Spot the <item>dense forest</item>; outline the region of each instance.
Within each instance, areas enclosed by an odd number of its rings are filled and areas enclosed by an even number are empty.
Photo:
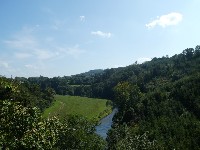
[[[11,79],[0,77],[0,103],[1,111],[0,116],[1,120],[0,129],[0,146],[3,149],[96,149],[108,149],[112,150],[119,149],[194,149],[200,149],[200,52],[200,45],[193,48],[187,48],[181,54],[177,54],[171,57],[165,56],[161,58],[153,58],[151,61],[140,64],[135,63],[130,66],[103,70],[95,70],[80,74],[71,76],[57,77],[50,78],[41,76],[28,78],[18,77]],[[95,124],[79,116],[68,116],[64,121],[60,121],[57,117],[46,120],[41,118],[41,112],[52,104],[55,94],[64,95],[72,95],[99,98],[104,98],[112,100],[115,106],[119,109],[114,118],[112,128],[109,132],[106,142],[94,133]]]

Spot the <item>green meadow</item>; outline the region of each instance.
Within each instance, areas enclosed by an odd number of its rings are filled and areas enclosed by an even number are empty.
[[[110,101],[105,99],[100,99],[83,97],[75,96],[68,96],[56,95],[55,98],[55,102],[50,107],[45,110],[43,116],[44,118],[56,116],[60,119],[62,120],[65,116],[70,115],[80,115],[85,117],[91,120],[99,121],[99,120],[107,115],[112,112],[112,106],[108,103],[110,103]]]

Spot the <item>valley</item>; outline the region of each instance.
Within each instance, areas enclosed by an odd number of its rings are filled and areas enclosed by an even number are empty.
[[[0,77],[0,102],[1,114],[0,147],[3,149],[39,149],[42,147],[44,149],[96,149],[104,150],[145,149],[155,150],[160,149],[200,149],[200,92],[200,45],[193,48],[187,48],[181,53],[171,57],[165,56],[158,58],[154,58],[150,61],[140,64],[134,63],[128,66],[95,71],[95,70],[84,73],[71,76],[56,77],[50,78],[41,76],[25,78],[26,77],[7,78],[3,76]],[[113,108],[117,108],[117,112],[112,114],[111,119],[109,116]],[[96,133],[105,129],[103,134]],[[98,122],[103,124],[101,125],[97,126]]]

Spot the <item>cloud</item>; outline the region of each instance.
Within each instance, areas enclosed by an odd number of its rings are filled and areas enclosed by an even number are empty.
[[[36,30],[34,25],[34,27],[29,27],[25,26],[18,32],[12,35],[10,39],[2,41],[8,47],[15,51],[12,54],[15,58],[20,59],[28,59],[26,58],[32,59],[45,60],[58,57],[62,57],[68,55],[70,55],[76,58],[81,54],[85,52],[84,50],[80,49],[79,45],[76,45],[72,47],[64,46],[57,46],[60,45],[56,41],[52,36],[49,36],[45,38],[41,38],[37,36],[37,28]],[[60,25],[63,23],[59,21],[55,21],[55,24]],[[108,36],[110,35],[105,35],[108,33],[102,33],[100,34],[105,34],[104,36]],[[84,18],[84,15],[80,17]]]
[[[54,53],[49,50],[46,50],[42,48],[41,49],[42,45],[41,46],[40,43],[35,40],[33,40],[28,37],[22,36],[24,37],[19,37],[16,39],[4,42],[10,47],[14,48],[17,51],[14,54],[15,57],[19,59],[24,59],[33,57],[37,58],[41,60],[48,59],[52,58],[54,55]]]
[[[33,76],[34,73],[34,76],[44,75],[46,74],[44,73],[48,70],[48,66],[44,63],[46,62],[41,61],[43,62],[32,62],[27,64],[23,64],[25,65],[19,69],[23,71],[20,72],[22,72],[21,74],[26,77],[28,77]]]
[[[22,29],[14,33],[7,38],[2,41],[5,47],[5,55],[4,53],[0,55],[0,69],[2,74],[9,76],[12,74],[23,76],[28,76],[33,74],[38,75],[46,71],[58,61],[67,59],[74,60],[79,59],[86,51],[82,49],[78,44],[76,45],[69,46],[62,43],[50,34],[52,33],[42,36],[41,31],[42,33],[42,29],[37,29],[34,24],[33,28],[32,26],[27,27],[22,27]],[[58,22],[57,25],[63,25]],[[11,59],[7,60],[8,56]],[[27,73],[29,74],[22,74]],[[46,34],[46,29],[45,32]]]
[[[143,62],[151,61],[151,58],[143,57],[142,58],[138,58],[137,63],[140,64],[145,63]]]
[[[84,22],[85,20],[85,16],[80,16],[80,21]]]
[[[82,54],[86,52],[78,47],[80,46],[78,45],[73,46],[75,47],[62,47],[56,48],[59,50],[59,54],[62,55],[70,55],[74,57],[76,59]]]
[[[31,36],[27,36],[23,35],[25,36],[17,36],[13,38],[15,39],[11,40],[7,40],[3,42],[8,45],[10,47],[18,49],[29,49],[36,46],[37,44],[36,40],[32,37]]]
[[[35,58],[39,60],[46,60],[57,56],[57,53],[54,48],[50,46],[47,44],[52,42],[52,39],[45,39],[42,41],[37,38],[38,37],[32,36],[34,35],[33,31],[34,32],[33,28],[30,28],[30,29],[26,27],[27,28],[24,28],[19,32],[11,37],[13,38],[9,40],[5,40],[4,42],[7,46],[12,48],[12,49],[16,51],[13,53],[15,58],[20,59],[27,59],[27,58],[31,59]]]
[[[37,28],[39,28],[41,26],[38,24],[34,26]]]
[[[53,30],[58,30],[62,29],[65,23],[64,21],[58,20],[54,20],[53,22],[53,26],[52,24],[51,27]]]
[[[107,32],[97,31],[92,31],[91,34],[97,36],[104,38],[110,38],[112,34],[109,32],[105,33]]]
[[[34,49],[34,52],[33,52],[37,59],[41,60],[45,60],[50,59],[59,55],[57,54],[56,50],[55,52],[43,49],[37,48],[39,49]]]
[[[9,68],[9,64],[8,63],[4,61],[0,61],[0,67],[7,68]]]
[[[26,68],[31,69],[37,70],[39,68],[37,66],[29,64],[25,65]]]
[[[17,52],[19,53],[15,53],[15,57],[19,59],[23,59],[30,58],[32,55],[29,53],[21,52]]]
[[[168,26],[176,25],[180,23],[181,22],[183,17],[182,14],[175,12],[173,12],[166,15],[163,15],[159,17],[156,18],[158,19],[151,21],[153,22],[151,22],[147,24],[146,23],[146,27],[150,29],[151,28],[153,28],[158,25],[159,26],[163,27],[164,28]]]

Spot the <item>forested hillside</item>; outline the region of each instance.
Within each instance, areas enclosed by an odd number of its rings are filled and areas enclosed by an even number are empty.
[[[195,49],[191,48],[187,48],[180,54],[175,55],[171,57],[165,56],[161,58],[153,58],[151,61],[140,64],[135,63],[129,66],[119,68],[103,70],[71,76],[58,77],[50,78],[41,76],[28,78],[18,77],[12,80],[1,77],[1,85],[0,89],[1,95],[1,114],[2,120],[0,145],[6,148],[18,145],[30,148],[27,145],[35,140],[36,135],[42,134],[41,139],[33,148],[40,146],[46,146],[46,150],[55,147],[62,149],[66,146],[72,149],[105,149],[105,142],[94,134],[92,125],[88,125],[87,121],[73,117],[72,121],[61,122],[50,120],[46,122],[37,118],[35,107],[39,107],[42,111],[52,103],[52,94],[71,95],[111,99],[118,109],[118,113],[114,117],[112,129],[108,133],[106,149],[116,150],[114,149],[181,149],[200,149],[200,68],[200,46],[196,46]],[[18,122],[13,117],[14,113],[19,118],[26,116],[28,121],[23,124],[23,128],[19,127]],[[79,123],[86,126],[80,131]],[[20,133],[16,132],[18,128],[24,129]],[[63,128],[65,122],[68,122],[67,128]],[[52,130],[53,126],[58,126],[57,130]],[[77,128],[72,128],[77,122]],[[77,135],[75,139],[71,135]],[[40,126],[44,127],[43,131],[40,127]],[[33,122],[30,126],[29,122]]]
[[[177,54],[169,58],[167,55],[160,58],[153,58],[151,61],[140,64],[135,63],[129,66],[125,67],[116,68],[101,70],[95,70],[80,74],[71,76],[57,77],[50,78],[41,76],[39,77],[33,77],[25,78],[15,77],[16,80],[22,81],[39,85],[41,89],[45,89],[48,87],[54,89],[57,94],[64,95],[71,95],[102,98],[114,99],[114,93],[113,89],[119,82],[126,81],[130,83],[135,84],[140,88],[141,92],[148,92],[152,85],[156,82],[166,81],[167,82],[172,82],[177,81],[182,78],[189,75],[199,72],[199,64],[200,46],[196,46],[195,49],[191,48],[185,49],[181,54]]]
[[[127,68],[127,73],[131,71],[131,68],[136,68],[141,71],[136,72],[125,80],[119,82],[114,88],[115,97],[114,101],[117,106],[119,111],[115,116],[113,128],[110,131],[107,140],[109,145],[109,149],[188,149],[200,149],[200,123],[199,119],[200,113],[200,54],[200,47],[198,46],[194,49],[185,49],[182,54],[176,55],[170,58],[166,57],[160,58],[155,58],[151,61],[138,66],[130,66]]]

